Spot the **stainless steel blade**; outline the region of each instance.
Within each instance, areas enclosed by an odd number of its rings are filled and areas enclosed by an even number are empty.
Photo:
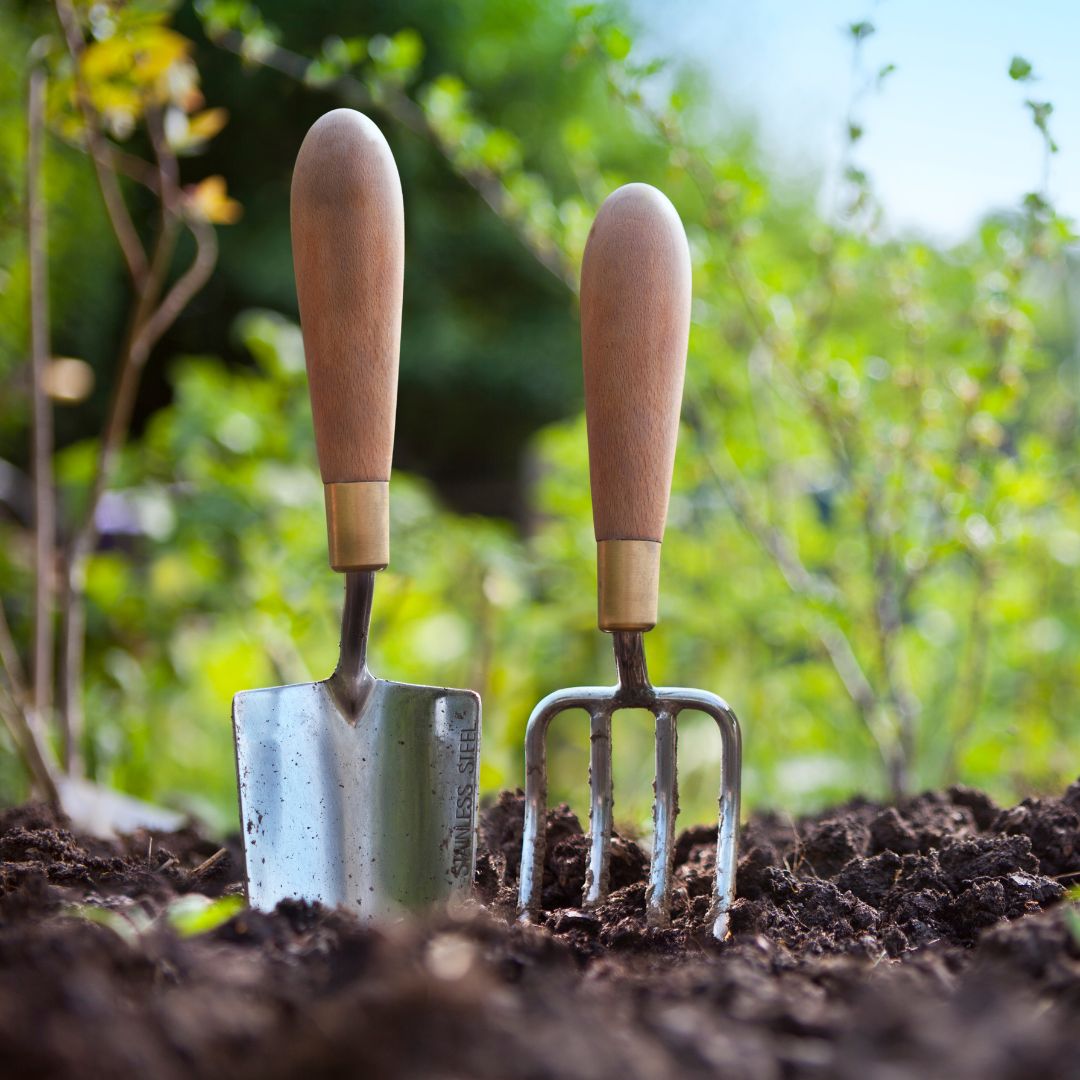
[[[474,869],[479,744],[481,724],[479,697],[475,692],[393,682],[370,676],[364,658],[372,574],[354,574],[348,580],[341,663],[335,675],[325,681],[243,692],[235,696],[233,710],[241,817],[250,904],[270,910],[282,899],[293,897],[352,908],[366,918],[392,917],[469,893]]]

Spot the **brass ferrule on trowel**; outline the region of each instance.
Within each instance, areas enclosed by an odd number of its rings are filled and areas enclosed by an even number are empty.
[[[347,483],[326,483],[324,487],[330,565],[336,572],[372,571],[384,569],[389,564],[389,483],[384,481]]]
[[[598,625],[605,632],[650,630],[657,624],[661,542],[646,540],[622,539],[618,540],[600,540],[597,544]]]

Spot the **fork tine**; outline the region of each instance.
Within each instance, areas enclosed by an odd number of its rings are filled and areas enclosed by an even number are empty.
[[[721,738],[721,774],[719,798],[719,814],[714,887],[710,916],[713,936],[720,941],[727,937],[730,911],[735,894],[740,807],[741,737],[738,720],[728,704],[722,698],[705,690],[685,688],[659,688],[657,695],[661,710],[677,715],[683,710],[699,711],[711,717],[717,725]],[[661,807],[661,757],[665,741],[659,712],[657,718],[657,807]],[[663,880],[663,865],[658,865],[658,857],[664,838],[658,817],[652,872],[652,881]],[[677,798],[674,792],[674,757],[675,735],[673,724],[670,736],[671,755],[672,805]],[[658,891],[654,897],[655,886],[651,883],[649,901],[650,919],[654,905],[658,907],[665,897]],[[670,892],[670,863],[667,868],[667,886]],[[673,831],[673,814],[669,826]]]
[[[656,712],[656,734],[655,747],[656,769],[655,781],[653,853],[650,868],[650,879],[646,897],[647,919],[650,926],[667,926],[670,920],[670,912],[676,817],[678,813],[677,756],[676,713],[663,708]]]
[[[712,713],[720,729],[722,748],[722,775],[719,814],[713,918],[713,936],[721,941],[728,936],[729,911],[734,900],[737,866],[737,850],[740,819],[741,735],[737,719],[729,707],[721,701],[721,707]]]
[[[612,715],[609,709],[593,711],[590,718],[590,854],[583,896],[584,906],[594,906],[603,901],[608,892],[610,843],[612,828],[613,794],[611,731]]]
[[[526,780],[521,863],[519,877],[519,917],[526,922],[538,913],[542,900],[543,872],[546,843],[545,824],[547,801],[546,741],[549,726],[556,715],[566,710],[583,708],[593,716],[599,702],[611,697],[611,689],[598,687],[582,687],[569,690],[561,690],[548,695],[536,705],[527,723],[525,739]]]
[[[677,719],[682,710],[697,710],[714,718],[721,735],[722,768],[714,892],[710,915],[713,936],[722,940],[728,935],[729,912],[734,899],[740,803],[741,739],[738,721],[725,700],[707,691],[687,688],[651,688],[642,670],[642,686],[622,678],[624,663],[620,668],[620,684],[615,687],[580,687],[551,693],[535,707],[527,725],[525,741],[526,791],[519,889],[519,917],[526,922],[538,914],[542,900],[547,794],[546,739],[551,720],[564,710],[581,709],[590,714],[591,734],[590,858],[583,900],[588,906],[603,901],[608,890],[612,806],[611,733],[613,711],[624,708],[652,708],[656,717],[656,765],[653,854],[646,902],[648,922],[654,926],[666,926],[670,919],[675,830],[678,807],[677,762]]]
[[[525,741],[526,777],[522,853],[519,877],[519,913],[524,920],[533,917],[539,910],[546,842],[545,827],[547,792],[546,751],[546,733],[555,710],[545,709],[546,698],[534,710],[528,722]]]

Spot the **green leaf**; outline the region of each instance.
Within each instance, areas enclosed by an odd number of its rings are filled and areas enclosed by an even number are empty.
[[[397,32],[391,38],[381,34],[372,38],[368,44],[368,51],[380,70],[395,77],[397,82],[404,82],[417,70],[424,56],[424,43],[418,32],[410,27]]]
[[[190,894],[179,898],[170,905],[165,914],[168,922],[181,937],[190,937],[209,932],[226,923],[245,907],[245,901],[240,896],[227,896],[214,900],[199,894]]]
[[[342,69],[336,64],[324,59],[318,59],[311,62],[306,69],[303,76],[303,80],[306,85],[316,88],[327,85],[342,76]]]
[[[1045,198],[1038,192],[1029,192],[1024,196],[1022,201],[1025,208],[1031,212],[1036,214],[1043,213],[1049,210],[1049,204]]]
[[[855,43],[861,43],[875,33],[875,27],[869,20],[863,20],[849,24],[848,31]]]
[[[1013,57],[1010,63],[1008,71],[1010,78],[1016,81],[1030,81],[1033,77],[1033,69],[1031,63],[1018,55]]]
[[[1065,922],[1075,942],[1080,946],[1080,911],[1075,907],[1071,907],[1065,911]]]
[[[1038,102],[1030,99],[1025,101],[1025,105],[1031,110],[1034,122],[1041,130],[1045,130],[1046,124],[1053,111],[1053,105],[1049,102]]]
[[[605,51],[613,60],[620,61],[627,57],[632,47],[632,39],[620,28],[616,26],[607,26],[601,34],[601,43]]]
[[[106,927],[127,943],[132,945],[137,937],[151,925],[152,919],[140,906],[134,905],[123,911],[90,904],[78,904],[66,909],[65,914]]]
[[[480,149],[480,155],[485,166],[497,172],[501,172],[519,165],[521,160],[520,147],[517,139],[507,131],[500,129],[493,129],[486,134]]]
[[[367,55],[367,40],[362,37],[355,37],[344,39],[339,36],[331,36],[324,41],[322,51],[322,57],[344,70],[364,60]]]

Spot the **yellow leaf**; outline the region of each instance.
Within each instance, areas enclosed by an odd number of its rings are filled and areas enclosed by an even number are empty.
[[[239,220],[242,213],[241,205],[227,195],[225,178],[216,174],[187,189],[189,207],[196,213],[214,224],[232,224]]]
[[[192,46],[190,41],[174,31],[160,25],[144,25],[88,45],[81,59],[82,70],[92,103],[100,112],[116,107],[117,96],[125,98],[124,112],[141,117],[145,101],[182,100],[188,109],[197,108],[202,101],[197,89],[198,75],[189,57]]]
[[[198,113],[190,117],[189,121],[188,132],[190,139],[194,141],[205,141],[211,139],[222,130],[228,119],[228,112],[222,108],[211,108]]]
[[[152,83],[162,76],[175,64],[186,59],[191,47],[191,42],[175,32],[166,28],[158,26],[144,28],[133,34],[130,39],[135,56],[135,75],[139,82]]]
[[[93,84],[99,80],[111,78],[130,71],[134,65],[134,50],[130,41],[119,37],[115,37],[89,44],[83,53],[81,62],[82,72],[93,90]]]

